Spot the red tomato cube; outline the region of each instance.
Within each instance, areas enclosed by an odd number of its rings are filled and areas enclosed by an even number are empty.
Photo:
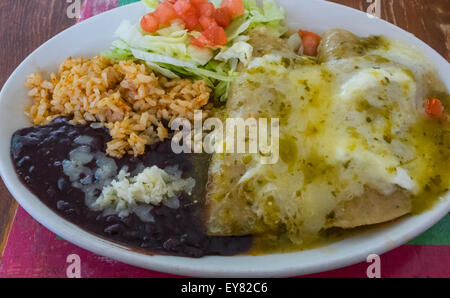
[[[226,28],[230,25],[232,20],[232,16],[230,11],[229,8],[225,7],[223,7],[215,10],[214,17],[218,25],[219,25],[224,28]]]
[[[213,26],[215,22],[216,23],[215,19],[214,19],[211,17],[206,16],[202,16],[199,18],[199,22],[203,29],[204,30],[208,29],[212,24]]]
[[[212,41],[212,46],[221,46],[226,44],[227,42],[227,37],[225,32],[223,28],[214,23],[208,27],[205,31],[203,31],[202,35],[204,35],[207,39]]]
[[[198,26],[198,14],[196,9],[189,1],[183,0],[179,0],[174,4],[174,8],[178,16],[183,20],[185,24],[187,29],[192,30],[198,29],[197,24]]]
[[[173,6],[177,14],[177,15],[181,17],[194,8],[190,2],[186,0],[178,0]]]
[[[202,34],[197,38],[191,38],[191,44],[200,48],[204,48],[208,46],[212,46],[212,42],[208,39]]]
[[[155,33],[159,28],[160,22],[159,24],[159,19],[152,14],[147,14],[142,18],[140,23],[143,30],[150,33]]]
[[[178,16],[172,4],[166,1],[166,2],[161,3],[154,12],[153,15],[159,19],[160,24],[166,26],[170,25],[171,21],[178,18]]]
[[[197,14],[187,14],[182,18],[184,22],[187,29],[193,31],[191,30],[195,30],[197,31],[202,28],[199,27],[198,18]]]
[[[425,108],[427,114],[431,117],[440,118],[443,116],[444,112],[444,108],[441,101],[439,99],[435,98],[429,98],[426,103]]]
[[[229,8],[233,18],[244,14],[245,12],[245,8],[244,4],[242,0],[223,0],[222,4],[221,2],[221,7],[225,7]]]
[[[211,17],[214,15],[215,9],[214,5],[210,2],[205,2],[207,3],[201,3],[197,5],[196,6],[199,15],[202,16],[206,16]]]

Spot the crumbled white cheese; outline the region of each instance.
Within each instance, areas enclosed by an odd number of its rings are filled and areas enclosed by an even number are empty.
[[[114,159],[108,157],[102,152],[91,152],[90,144],[94,139],[89,136],[80,136],[75,139],[75,144],[81,145],[70,152],[70,159],[63,161],[63,172],[72,181],[72,186],[81,190],[85,195],[85,203],[91,209],[97,211],[103,211],[103,216],[114,215],[125,217],[134,212],[142,221],[153,223],[154,219],[150,212],[154,206],[162,204],[175,210],[180,207],[179,195],[183,192],[190,194],[195,185],[195,180],[192,178],[182,179],[177,166],[167,167],[163,170],[155,166],[147,168],[141,163],[129,174],[127,165],[123,167],[118,174],[118,168]],[[87,167],[94,160],[97,167]]]
[[[114,160],[114,159],[108,157],[102,152],[92,152],[88,144],[94,140],[88,136],[81,136],[75,139],[75,144],[84,144],[69,152],[70,160],[63,160],[63,170],[65,175],[69,177],[73,187],[80,189],[85,195],[85,203],[90,208],[97,198],[104,186],[110,184],[112,180],[117,176],[118,168]],[[97,167],[88,167],[87,164],[91,163],[94,159]]]
[[[89,147],[85,146],[80,146],[70,152],[70,160],[63,160],[63,169],[65,174],[69,177],[71,182],[77,181],[83,173],[86,177],[87,176],[92,174],[90,169],[84,166],[90,162],[94,158],[90,151]]]
[[[78,137],[73,141],[77,144],[82,145],[88,145],[92,143],[93,139],[92,137],[88,136],[83,136],[83,135]]]
[[[155,206],[165,203],[173,207],[178,207],[180,203],[174,202],[174,198],[178,197],[179,194],[183,192],[190,194],[195,185],[195,180],[192,178],[182,179],[180,171],[174,174],[170,174],[166,171],[161,169],[156,166],[150,168],[146,168],[140,173],[133,177],[127,171],[122,169],[115,180],[108,185],[104,187],[100,196],[93,205],[94,209],[99,210],[114,209],[120,216],[125,216],[129,213],[130,207],[145,204]]]

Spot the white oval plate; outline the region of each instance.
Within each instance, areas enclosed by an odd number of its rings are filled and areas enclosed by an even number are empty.
[[[197,259],[169,256],[152,256],[132,251],[123,246],[104,240],[77,227],[56,214],[48,208],[21,183],[15,173],[10,156],[10,142],[12,134],[17,130],[31,125],[23,112],[26,104],[30,101],[24,83],[29,74],[37,71],[47,73],[56,71],[59,64],[69,56],[93,56],[108,48],[113,40],[114,31],[124,18],[135,23],[144,13],[142,4],[138,3],[109,11],[78,24],[57,35],[32,53],[15,71],[4,86],[0,94],[0,173],[10,192],[25,210],[46,227],[60,236],[77,245],[98,254],[140,267],[174,274],[204,277],[281,277],[307,274],[334,269],[363,261],[371,254],[381,254],[406,242],[427,230],[450,211],[450,196],[441,199],[440,203],[432,210],[417,216],[409,217],[367,231],[342,241],[316,249],[293,253],[258,256],[239,256],[227,257],[213,256]],[[347,7],[324,1],[300,0],[279,0],[280,5],[286,9],[288,25],[292,28],[301,28],[317,32],[322,32],[331,28],[345,28],[363,37],[372,34],[380,34],[409,43],[423,53],[438,70],[448,89],[450,89],[450,67],[447,61],[427,45],[409,33],[391,24],[376,18],[370,18],[364,13]]]

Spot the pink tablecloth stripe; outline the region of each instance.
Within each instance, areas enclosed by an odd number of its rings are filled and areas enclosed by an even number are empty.
[[[65,277],[67,269],[70,264],[66,262],[67,256],[74,254],[79,255],[81,262],[81,277],[138,277],[142,278],[155,277],[176,277],[171,275],[130,266],[89,252],[59,238],[54,234],[42,226],[27,214],[23,209],[19,207],[16,218],[3,259],[0,265],[0,277],[50,277],[54,278]],[[381,277],[431,277],[450,278],[450,246],[426,246],[404,245],[381,256]],[[328,272],[311,275],[311,277],[346,277],[365,278],[367,269],[370,264],[363,262],[352,266]]]
[[[4,277],[19,278],[34,277],[47,278],[58,278],[67,277],[66,272],[70,263],[67,262],[67,257],[74,254],[79,255],[81,262],[81,277],[87,278],[92,276],[97,278],[104,277],[169,277],[170,275],[142,269],[124,264],[92,253],[76,246],[60,238],[37,222],[19,206],[0,267],[0,278]]]
[[[80,21],[87,19],[93,16],[117,7],[118,5],[118,0],[85,0],[83,4],[83,5],[80,17]]]

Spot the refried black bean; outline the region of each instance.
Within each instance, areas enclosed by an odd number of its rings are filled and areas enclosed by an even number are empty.
[[[252,243],[251,237],[210,237],[205,234],[203,200],[207,176],[208,155],[190,154],[173,154],[170,140],[153,145],[147,153],[139,157],[128,156],[115,160],[119,169],[127,165],[130,173],[140,164],[149,167],[155,165],[161,168],[177,165],[183,173],[183,177],[193,177],[196,181],[196,185],[191,196],[184,194],[180,196],[181,206],[175,210],[163,205],[153,208],[150,212],[155,222],[143,222],[135,213],[123,218],[115,215],[104,216],[102,212],[93,211],[86,206],[84,193],[79,189],[74,187],[63,171],[63,160],[69,160],[69,153],[78,146],[74,140],[80,136],[90,136],[93,140],[89,145],[93,152],[98,151],[105,152],[107,142],[111,140],[106,128],[95,129],[88,125],[72,125],[64,118],[58,118],[49,125],[29,127],[18,131],[12,136],[11,155],[18,175],[27,188],[56,213],[87,231],[118,243],[125,244],[132,248],[148,252],[193,257],[201,257],[207,255],[233,255],[248,252]],[[94,160],[85,166],[92,169],[96,167]]]

